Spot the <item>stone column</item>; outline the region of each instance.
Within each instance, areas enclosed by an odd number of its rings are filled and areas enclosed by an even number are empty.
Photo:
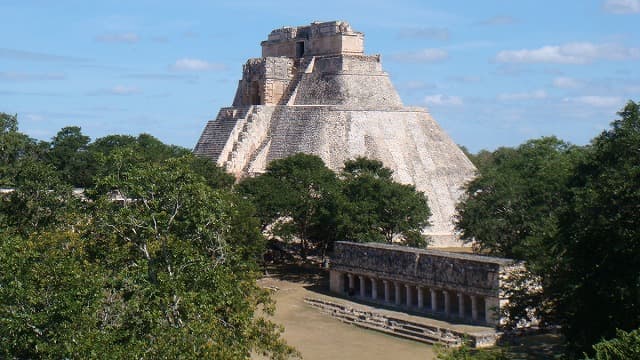
[[[332,270],[330,272],[330,290],[333,292],[342,294],[345,292],[344,289],[344,273],[338,271]]]
[[[447,316],[450,315],[450,292],[446,290],[442,290],[442,291],[444,295],[444,312]]]
[[[394,282],[395,294],[395,303],[396,305],[400,305],[401,303],[401,296],[400,283],[396,281]]]
[[[418,286],[416,287],[417,291],[418,308],[423,309],[424,307],[424,298],[423,294],[424,290],[423,288],[424,287]]]
[[[366,294],[366,280],[365,276],[361,275],[359,276],[360,284],[360,296],[364,298]]]
[[[354,290],[355,286],[354,275],[350,273],[347,274],[348,280],[348,295],[351,296],[353,295]]]
[[[384,290],[384,298],[385,302],[389,303],[390,301],[390,285],[388,280],[383,280]]]
[[[431,309],[433,312],[437,312],[437,307],[438,309],[437,302],[437,293],[435,289],[430,289],[431,303]]]
[[[478,318],[477,299],[477,298],[474,294],[470,296],[471,300],[471,308],[472,320],[477,322]]]
[[[407,284],[405,284],[406,301],[406,305],[407,307],[411,307],[412,306],[411,285]]]
[[[459,293],[457,294],[458,298],[458,315],[460,318],[464,318],[465,314],[464,301],[464,295],[463,293]]]
[[[371,278],[370,281],[371,279],[372,298],[373,300],[377,300],[378,296],[377,285],[378,285],[377,280],[376,278]]]
[[[489,297],[485,297],[485,313],[486,323],[493,325],[497,325],[499,323],[498,314],[500,307],[500,302],[498,298]]]

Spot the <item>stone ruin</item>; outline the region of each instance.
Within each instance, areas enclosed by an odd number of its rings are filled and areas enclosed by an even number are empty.
[[[341,21],[315,22],[307,26],[281,28],[272,31],[262,44],[262,57],[248,60],[244,66],[242,78],[239,82],[232,107],[222,108],[215,119],[208,122],[194,150],[195,154],[211,158],[238,178],[264,172],[269,161],[301,152],[318,155],[330,169],[338,172],[346,160],[362,156],[379,160],[394,171],[394,179],[399,182],[413,185],[427,195],[432,214],[431,225],[423,231],[432,238],[432,247],[460,246],[461,242],[455,235],[452,221],[456,204],[463,192],[462,186],[474,176],[475,167],[425,109],[404,106],[387,73],[382,70],[380,55],[364,55],[364,35],[353,30],[348,23]]]
[[[387,244],[367,243],[337,242],[330,264],[330,290],[335,293],[354,297],[358,299],[422,313],[436,315],[454,320],[477,324],[496,326],[502,324],[501,311],[508,303],[505,293],[507,280],[512,272],[523,268],[523,264],[510,259],[423,249],[419,249]]]

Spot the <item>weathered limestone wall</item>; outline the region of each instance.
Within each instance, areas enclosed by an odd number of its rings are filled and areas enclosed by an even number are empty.
[[[394,179],[402,183],[414,185],[428,196],[429,205],[433,214],[430,220],[432,225],[425,230],[433,239],[432,247],[453,246],[457,245],[453,232],[452,218],[457,200],[462,194],[461,185],[473,177],[473,166],[458,147],[445,135],[437,124],[426,111],[419,109],[400,111],[352,110],[342,107],[316,106],[288,106],[274,110],[269,128],[270,132],[262,147],[262,157],[257,156],[243,167],[250,173],[261,173],[269,161],[285,157],[298,152],[316,154],[333,170],[339,171],[346,160],[361,156],[378,159],[394,171]]]
[[[440,287],[476,295],[498,298],[500,294],[500,274],[505,268],[514,264],[512,260],[475,255],[444,252],[435,250],[416,249],[393,245],[379,244],[360,244],[344,242],[338,242],[331,260],[331,269],[343,272],[367,273],[388,279],[412,283],[429,287]]]
[[[251,59],[243,66],[243,77],[239,82],[233,105],[235,107],[240,107],[254,105],[272,104],[274,105],[279,104],[283,97],[288,91],[290,82],[295,77],[295,63],[293,59],[281,57],[269,57],[271,58]]]
[[[298,86],[298,93],[294,101],[294,105],[340,105],[351,106],[357,109],[374,109],[389,110],[402,108],[402,103],[387,74],[382,69],[379,56],[349,56],[316,57],[312,73],[303,75]]]
[[[411,184],[427,195],[432,214],[431,225],[425,232],[430,235],[435,247],[455,246],[459,244],[455,238],[452,220],[456,203],[462,194],[462,185],[473,177],[474,167],[463,153],[443,131],[427,112],[421,109],[407,109],[403,111],[353,110],[344,107],[326,106],[262,106],[266,111],[260,122],[261,126],[243,135],[255,144],[245,149],[248,154],[236,157],[231,168],[234,174],[262,173],[269,161],[285,157],[298,152],[316,154],[333,170],[339,171],[346,160],[361,156],[378,159],[394,171],[394,179],[402,183]],[[225,157],[217,162],[222,165],[229,159]]]
[[[298,58],[304,56],[314,56],[344,54],[363,54],[364,50],[364,38],[363,34],[352,30],[348,23],[340,21],[330,21],[332,22],[313,23],[309,26],[293,27],[286,27],[274,30],[270,33],[267,40],[262,42],[262,57],[283,57]]]
[[[260,159],[252,159],[251,157],[259,151],[261,146],[267,141],[272,115],[276,107],[270,106],[252,106],[248,113],[246,121],[242,124],[242,128],[238,127],[239,134],[223,161],[218,161],[219,165],[224,167],[230,173],[239,178],[245,175],[245,168],[250,161],[260,161]],[[266,168],[266,163],[261,164],[262,169]]]
[[[365,301],[407,309],[431,316],[443,316],[468,322],[495,325],[503,324],[501,311],[507,303],[503,280],[515,271],[523,269],[523,264],[507,259],[404,247],[390,244],[337,242],[330,264],[330,290],[335,293]]]

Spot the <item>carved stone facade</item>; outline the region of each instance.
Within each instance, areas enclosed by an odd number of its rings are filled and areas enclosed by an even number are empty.
[[[235,98],[233,104],[234,107],[241,107],[253,105],[278,105],[284,95],[288,92],[291,81],[295,75],[294,59],[279,57],[268,57],[270,58],[253,59],[249,60],[243,67],[243,76],[239,83]]]
[[[299,58],[313,56],[320,56],[344,54],[363,54],[364,50],[364,36],[362,33],[353,31],[348,23],[343,21],[333,21],[329,22],[315,22],[308,26],[292,27],[286,27],[274,30],[269,35],[267,40],[262,42],[262,57],[280,57]]]
[[[380,55],[364,55],[363,34],[352,30],[346,22],[334,21],[298,27],[287,27],[272,31],[267,40],[262,42],[262,58],[249,60],[244,66],[232,107],[221,109],[216,119],[208,122],[194,150],[197,155],[209,157],[239,178],[263,172],[269,161],[301,152],[319,155],[330,169],[339,171],[346,160],[361,156],[378,159],[394,171],[394,180],[412,185],[427,195],[432,213],[431,224],[425,231],[433,240],[432,246],[461,246],[453,230],[452,218],[455,213],[455,205],[462,194],[462,186],[474,176],[475,168],[453,141],[447,136],[425,109],[404,106],[387,73],[382,70]]]
[[[495,325],[500,324],[499,310],[507,303],[502,294],[503,281],[513,269],[519,268],[523,265],[508,259],[412,248],[386,244],[337,242],[330,266],[330,290],[333,292],[387,305],[397,306],[419,312],[430,313],[472,323]]]

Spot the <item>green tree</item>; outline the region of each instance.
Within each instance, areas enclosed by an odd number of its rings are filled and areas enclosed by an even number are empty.
[[[579,165],[570,182],[571,190],[567,206],[560,217],[558,270],[553,272],[554,276],[550,288],[558,305],[558,313],[562,315],[562,328],[573,354],[577,355],[589,350],[599,339],[614,337],[617,329],[629,331],[640,327],[640,215],[640,127],[639,104],[630,101],[619,114],[620,118],[612,123],[611,127],[593,140],[588,154]]]
[[[429,224],[428,220],[431,215],[426,196],[421,192],[416,191],[414,186],[396,183],[392,179],[393,171],[383,166],[382,162],[361,157],[346,162],[341,175],[343,180],[342,190],[345,200],[342,211],[338,220],[340,227],[340,237],[350,241],[365,242],[384,242],[391,243],[395,236],[401,236],[407,244],[415,246],[426,246],[426,240],[420,234],[423,228]]]
[[[595,352],[595,360],[617,360],[640,359],[640,328],[629,332],[623,331],[618,329],[616,332],[616,337],[609,340],[603,340],[592,346]]]
[[[505,350],[500,348],[492,349],[472,349],[468,344],[464,343],[462,345],[456,348],[448,348],[440,345],[436,345],[437,359],[440,360],[508,360],[510,358]]]
[[[22,133],[18,132],[18,122],[17,115],[11,115],[0,112],[0,187],[11,187],[15,186],[16,169],[19,162],[24,159],[29,158],[35,159],[41,157],[44,151],[43,143],[39,143],[33,139]]]
[[[51,147],[48,153],[48,157],[50,162],[58,171],[61,177],[64,181],[77,187],[86,187],[91,185],[94,172],[94,161],[92,155],[88,150],[88,145],[90,141],[89,137],[82,134],[80,127],[75,126],[63,127],[52,139]]]
[[[182,157],[155,164],[138,165],[118,179],[107,177],[99,182],[99,186],[106,184],[105,189],[116,188],[130,201],[121,206],[108,201],[99,201],[104,211],[100,211],[96,221],[99,245],[110,253],[103,261],[114,273],[113,278],[120,279],[114,291],[124,296],[131,294],[124,306],[126,310],[121,326],[131,342],[139,344],[137,352],[147,351],[150,357],[161,357],[167,354],[190,354],[195,357],[244,358],[252,351],[272,353],[276,357],[292,353],[279,338],[275,326],[254,314],[258,307],[271,308],[267,295],[255,282],[259,274],[257,262],[264,248],[263,239],[248,207],[242,200],[226,192],[212,189],[203,177],[193,171]],[[138,264],[123,272],[122,264]]]
[[[548,259],[545,243],[554,238],[558,231],[557,214],[565,204],[564,197],[568,187],[568,181],[582,152],[580,148],[573,146],[554,137],[546,137],[528,141],[517,148],[501,148],[486,156],[478,176],[466,186],[466,196],[457,206],[456,228],[465,242],[472,242],[477,250],[494,255],[530,261]]]
[[[0,232],[0,357],[37,358],[150,358],[199,358],[246,359],[253,353],[261,353],[277,359],[295,355],[295,351],[286,345],[280,337],[281,329],[261,316],[274,310],[267,291],[258,287],[256,281],[260,273],[257,261],[264,250],[264,241],[251,205],[226,189],[213,189],[205,179],[191,168],[190,158],[177,158],[155,163],[136,163],[117,174],[98,178],[93,201],[82,202],[83,211],[48,230],[13,236]],[[127,199],[123,204],[110,201],[110,192],[115,188]],[[51,184],[41,184],[40,189],[49,189]]]
[[[174,158],[190,154],[191,150],[175,145],[166,145],[156,138],[148,134],[143,133],[138,136],[136,140],[137,150],[143,153],[145,158],[151,161],[159,161],[171,158]]]
[[[33,232],[53,230],[64,224],[73,225],[73,214],[79,205],[79,200],[73,197],[71,187],[62,181],[53,167],[40,161],[29,159],[25,159],[16,164],[14,180],[14,191],[6,196],[0,198],[0,225],[25,236]]]
[[[464,241],[473,243],[475,250],[492,255],[525,260],[527,270],[512,274],[505,289],[505,294],[509,299],[508,305],[503,308],[505,318],[509,320],[509,325],[514,326],[536,318],[544,324],[557,321],[554,300],[548,292],[550,277],[558,267],[557,235],[559,230],[558,215],[567,204],[568,183],[578,161],[584,154],[584,150],[564,142],[552,136],[528,141],[516,148],[501,148],[490,154],[484,154],[482,162],[478,162],[479,175],[467,185],[465,198],[457,205],[456,227]]]
[[[99,329],[95,326],[100,308],[100,300],[103,296],[104,275],[97,264],[86,261],[84,244],[77,233],[65,232],[44,232],[39,234],[32,234],[26,238],[0,233],[0,358],[6,359],[49,358],[97,358],[99,354],[97,346],[92,355],[81,350],[93,341],[94,337],[99,335]]]
[[[96,163],[93,176],[102,177],[121,174],[141,163],[159,163],[168,159],[186,156],[192,154],[189,150],[178,146],[165,144],[151,135],[141,134],[137,137],[126,135],[110,135],[97,139],[92,143],[88,145],[88,151]],[[232,178],[226,175],[221,169],[205,159],[199,160],[191,157],[188,161],[209,181],[217,186],[230,186],[233,182]]]
[[[17,132],[18,130],[18,125],[17,114],[12,115],[2,112],[0,112],[0,132],[4,133],[13,132]]]
[[[133,136],[127,135],[109,135],[102,137],[95,140],[88,146],[89,151],[95,154],[99,153],[103,155],[107,155],[117,149],[127,147],[135,146],[137,143],[137,138]]]
[[[290,226],[280,227],[281,233],[289,231],[289,235],[296,236],[300,242],[300,255],[306,259],[310,247],[326,251],[336,238],[337,225],[335,215],[338,211],[340,194],[339,184],[335,173],[328,169],[320,158],[314,155],[299,153],[286,158],[275,160],[268,165],[265,173],[253,179],[247,179],[239,185],[238,190],[256,204],[264,227],[283,219],[290,220]]]

